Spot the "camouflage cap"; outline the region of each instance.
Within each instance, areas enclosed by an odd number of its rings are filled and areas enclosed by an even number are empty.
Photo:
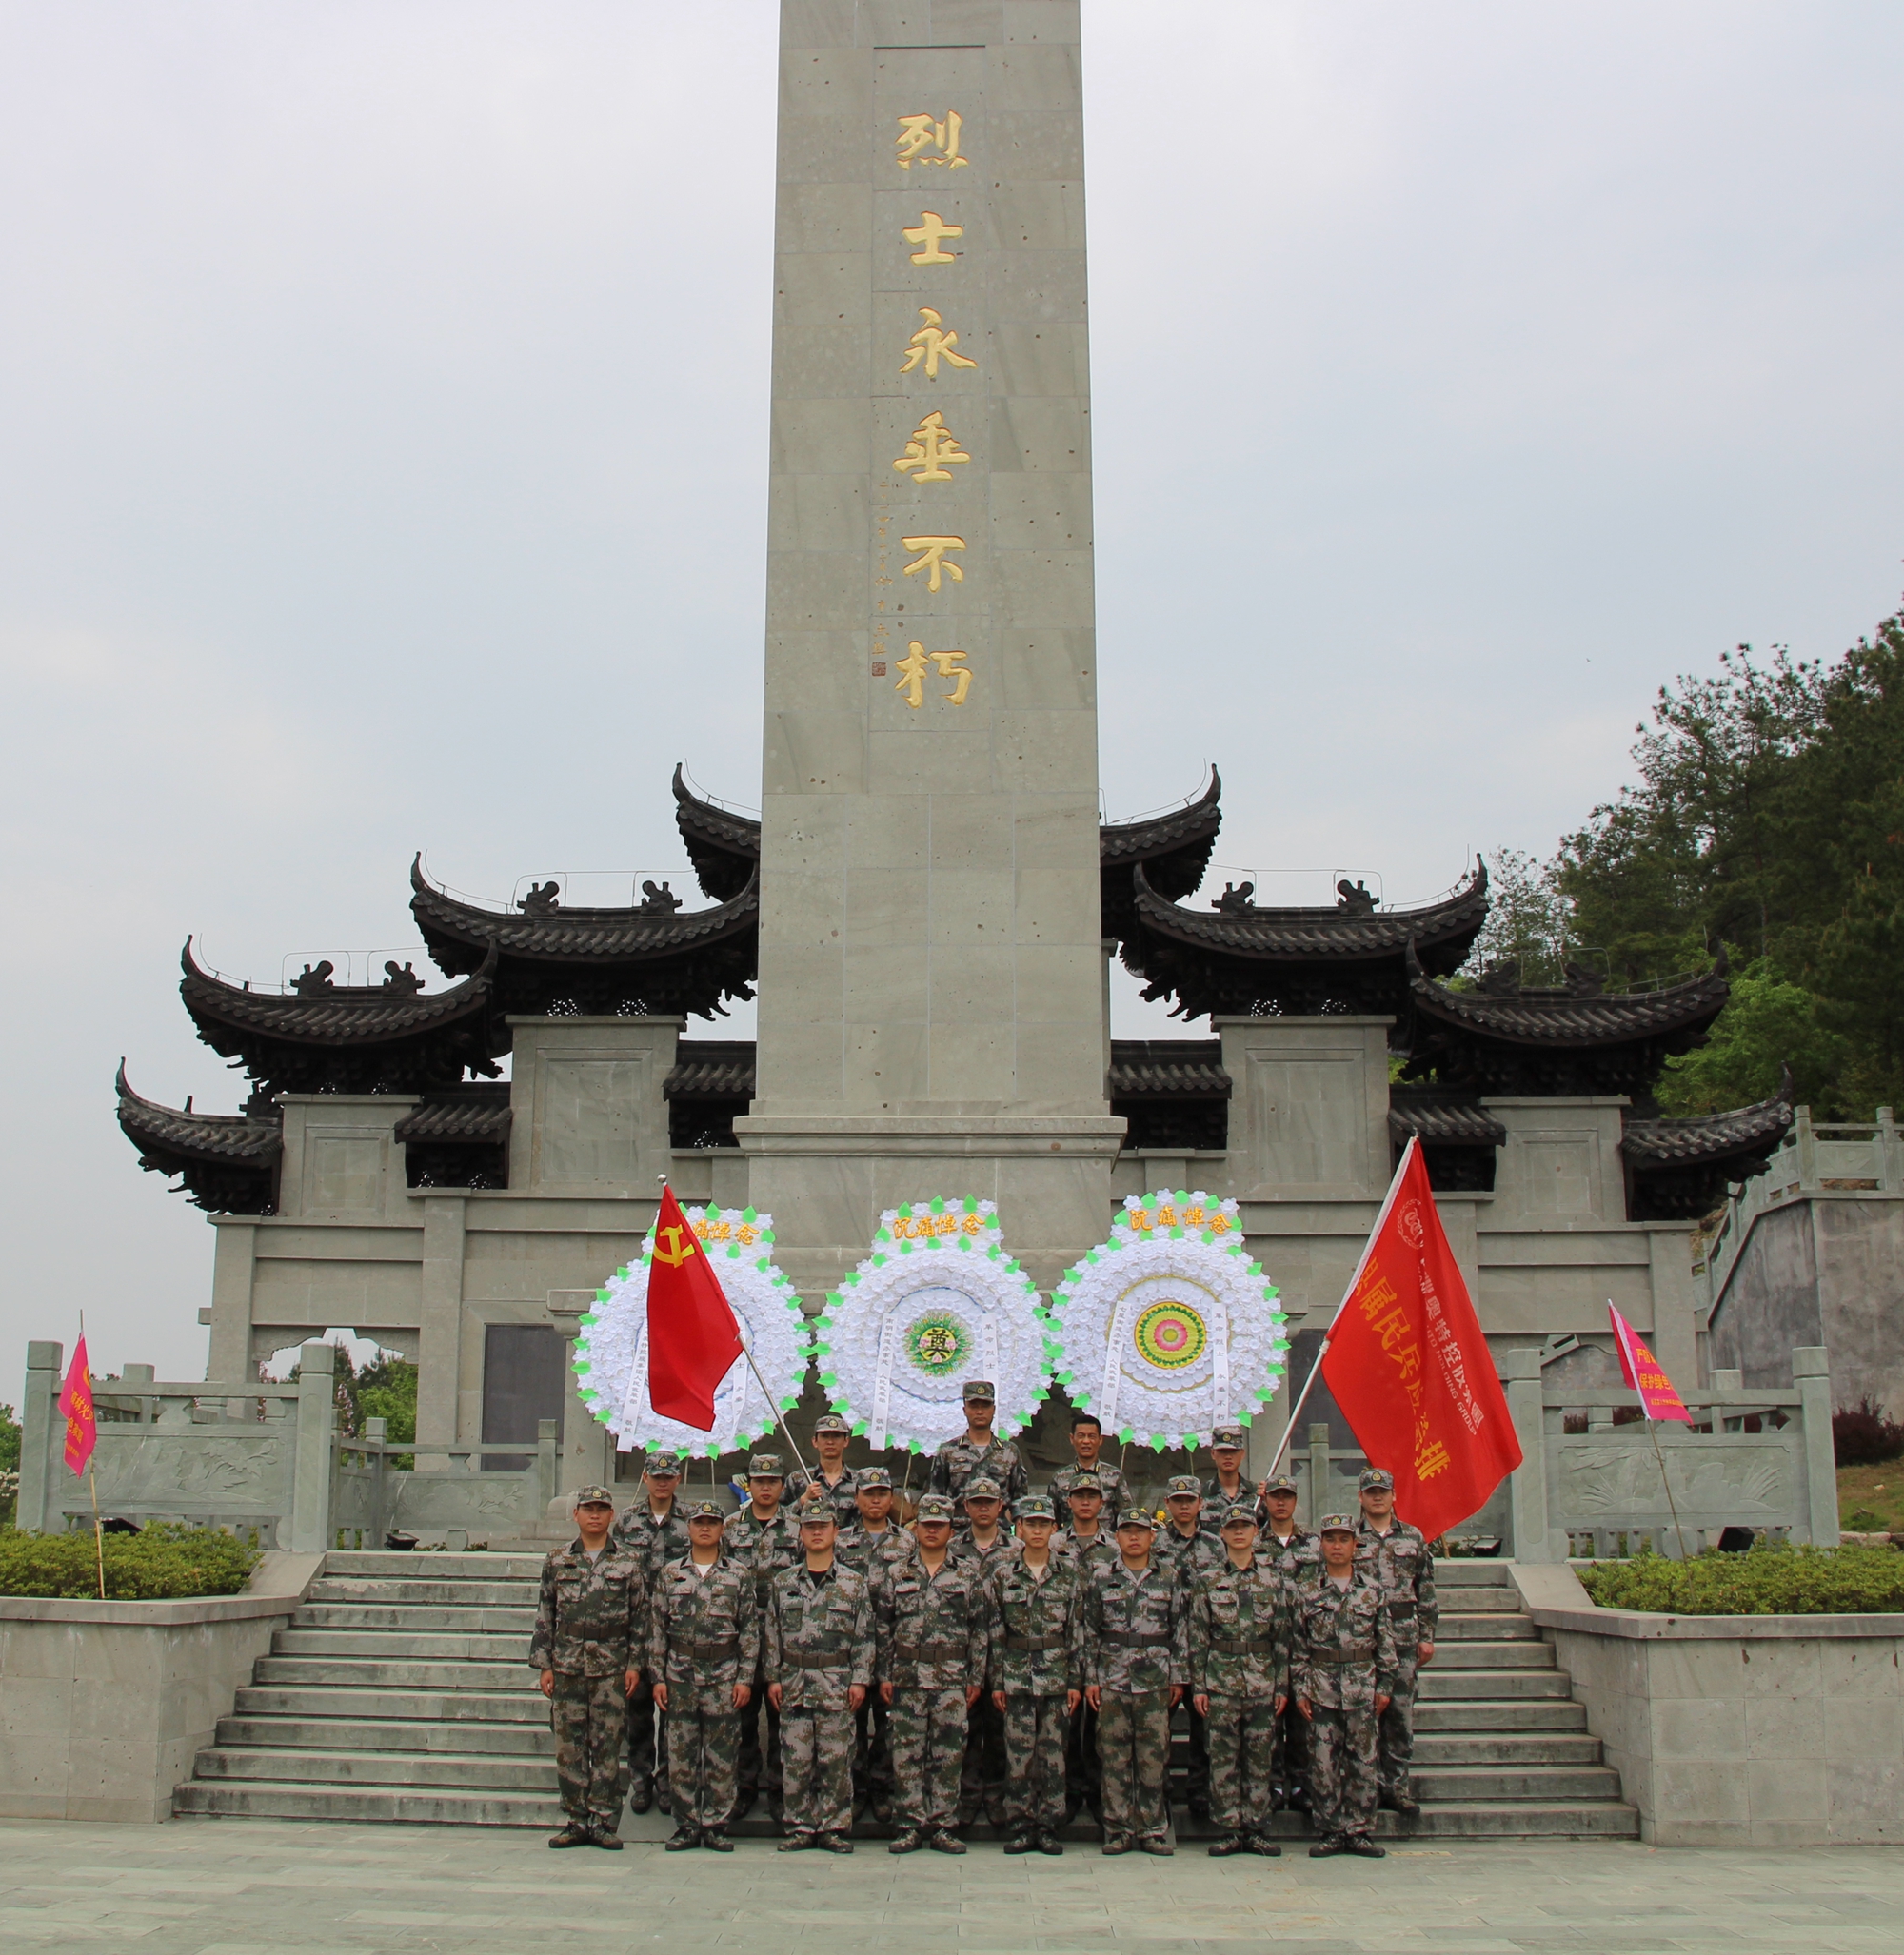
[[[673,1474],[679,1476],[683,1470],[683,1460],[681,1455],[673,1451],[664,1449],[651,1451],[647,1454],[644,1467],[644,1473],[654,1476]]]
[[[748,1478],[784,1478],[783,1461],[777,1453],[763,1452],[751,1455],[748,1464]]]
[[[1299,1491],[1294,1479],[1287,1473],[1274,1475],[1269,1478],[1265,1487],[1265,1495],[1285,1492],[1295,1496]]]
[[[798,1517],[799,1526],[803,1527],[822,1524],[838,1526],[838,1514],[831,1502],[822,1499],[803,1506]]]
[[[996,1393],[993,1382],[978,1379],[967,1379],[962,1386],[962,1402],[996,1402]]]
[[[1323,1515],[1318,1525],[1317,1533],[1342,1532],[1354,1534],[1359,1530],[1356,1517],[1341,1513]]]
[[[949,1496],[928,1492],[920,1498],[915,1517],[917,1522],[942,1522],[949,1524],[955,1519],[954,1504]]]
[[[988,1475],[976,1475],[965,1484],[964,1497],[968,1502],[974,1498],[987,1498],[1002,1500],[1004,1496],[1002,1489],[997,1480]]]
[[[1259,1525],[1254,1504],[1239,1501],[1230,1504],[1222,1513],[1220,1525],[1224,1530],[1236,1525],[1247,1525],[1253,1529]]]
[[[892,1491],[892,1478],[889,1471],[882,1467],[867,1467],[858,1471],[855,1479],[856,1491],[883,1490]]]
[[[1363,1470],[1359,1478],[1359,1491],[1394,1491],[1394,1476],[1389,1471],[1368,1466]]]
[[[1202,1493],[1201,1482],[1193,1474],[1172,1475],[1167,1484],[1167,1498],[1186,1497],[1201,1498]]]
[[[1040,1519],[1056,1522],[1056,1514],[1054,1503],[1048,1495],[1033,1493],[1022,1497],[1015,1506],[1015,1513],[1018,1520]]]
[[[1075,1473],[1069,1493],[1085,1492],[1102,1494],[1102,1484],[1096,1471],[1085,1470]]]
[[[1241,1449],[1245,1443],[1244,1430],[1239,1423],[1215,1426],[1209,1444],[1213,1450],[1225,1448]]]
[[[586,1505],[613,1505],[612,1495],[607,1488],[597,1485],[585,1485],[576,1490],[571,1506],[578,1508]]]
[[[1127,1527],[1140,1527],[1152,1532],[1156,1531],[1158,1525],[1157,1517],[1146,1509],[1133,1507],[1120,1513],[1116,1522],[1116,1528],[1119,1531]]]
[[[689,1502],[685,1509],[685,1518],[689,1521],[711,1519],[724,1524],[728,1512],[715,1500],[705,1497]]]
[[[822,1433],[850,1435],[851,1430],[849,1422],[837,1412],[826,1412],[815,1420],[813,1431],[816,1436]]]

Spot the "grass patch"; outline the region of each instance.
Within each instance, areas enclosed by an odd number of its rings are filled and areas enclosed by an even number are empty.
[[[1761,1540],[1743,1555],[1708,1550],[1690,1561],[1675,1561],[1648,1550],[1628,1560],[1598,1563],[1579,1570],[1579,1578],[1597,1606],[1680,1615],[1727,1616],[1904,1612],[1904,1554],[1894,1549],[1853,1547],[1815,1548]]]
[[[105,1586],[108,1600],[156,1600],[231,1594],[242,1591],[261,1553],[216,1530],[153,1523],[135,1535],[108,1534],[104,1542]],[[38,1534],[0,1528],[0,1594],[57,1598],[98,1597],[98,1576],[92,1531],[66,1534]]]
[[[1904,1531],[1904,1458],[1882,1463],[1841,1467],[1836,1475],[1841,1528],[1860,1532]]]

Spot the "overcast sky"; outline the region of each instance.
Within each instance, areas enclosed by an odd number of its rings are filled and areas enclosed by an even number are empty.
[[[97,1365],[201,1375],[211,1230],[136,1162],[111,1118],[116,1060],[149,1096],[229,1111],[238,1082],[194,1037],[174,992],[186,934],[224,971],[275,983],[287,958],[410,944],[406,869],[415,848],[455,887],[504,901],[528,873],[683,869],[666,782],[675,759],[732,801],[757,799],[776,44],[773,0],[324,0],[314,5],[0,3],[0,772],[10,909],[0,1399],[14,1400],[28,1336],[70,1337],[85,1307]],[[1879,4],[1349,4],[1349,0],[1085,0],[1104,800],[1114,818],[1174,801],[1220,765],[1232,869],[1363,873],[1395,901],[1441,891],[1480,848],[1546,851],[1623,779],[1633,728],[1658,682],[1742,641],[1833,656],[1896,605],[1904,575],[1904,300],[1894,128],[1904,9]],[[1124,989],[1116,1030],[1158,1032]]]

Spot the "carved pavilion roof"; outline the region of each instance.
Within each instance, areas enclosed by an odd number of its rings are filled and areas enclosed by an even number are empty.
[[[1229,1099],[1234,1084],[1222,1064],[1221,1040],[1170,1040],[1138,1041],[1115,1040],[1112,1045],[1108,1097],[1115,1102],[1135,1099]]]
[[[1425,1146],[1499,1146],[1507,1137],[1505,1126],[1472,1096],[1398,1085],[1391,1088],[1388,1126],[1392,1139],[1398,1148],[1413,1136]]]
[[[276,1174],[282,1152],[282,1115],[275,1105],[235,1115],[212,1115],[168,1107],[136,1094],[129,1085],[122,1058],[115,1079],[118,1125],[137,1152],[143,1170],[184,1178],[184,1190],[197,1206],[216,1213],[270,1214],[275,1206]]]
[[[1621,1152],[1636,1169],[1685,1167],[1755,1157],[1761,1161],[1782,1141],[1794,1123],[1795,1086],[1791,1070],[1785,1067],[1778,1094],[1742,1109],[1689,1117],[1629,1119],[1621,1141]]]
[[[676,1064],[664,1079],[663,1090],[664,1098],[721,1099],[752,1099],[756,1093],[756,1045],[749,1041],[684,1040],[677,1043]]]

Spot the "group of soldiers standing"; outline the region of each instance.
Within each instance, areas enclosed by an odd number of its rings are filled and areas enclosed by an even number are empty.
[[[788,1478],[777,1454],[754,1454],[741,1511],[680,1495],[681,1461],[650,1454],[640,1497],[617,1518],[606,1488],[579,1490],[576,1542],[547,1558],[530,1659],[551,1702],[565,1824],[550,1845],[617,1847],[624,1803],[672,1810],[671,1849],[732,1850],[728,1828],[764,1795],[783,1831],[780,1849],[851,1852],[855,1814],[868,1810],[893,1828],[889,1851],[966,1852],[960,1831],[982,1816],[1002,1830],[1006,1853],[1062,1853],[1061,1832],[1086,1805],[1099,1818],[1104,1853],[1172,1853],[1166,1781],[1173,1713],[1188,1712],[1190,1807],[1216,1827],[1211,1855],[1277,1854],[1270,1825],[1278,1807],[1307,1807],[1317,1835],[1310,1854],[1382,1856],[1371,1836],[1378,1804],[1412,1816],[1412,1728],[1417,1672],[1433,1656],[1437,1611],[1431,1550],[1419,1531],[1394,1516],[1391,1476],[1373,1467],[1360,1476],[1359,1512],[1322,1515],[1313,1532],[1296,1526],[1293,1480],[1243,1481],[1241,1427],[1212,1433],[1213,1479],[1172,1478],[1160,1522],[1101,1459],[1102,1433],[1088,1412],[1073,1415],[1074,1463],[1034,1492],[1020,1449],[993,1433],[994,1389],[979,1379],[964,1386],[965,1433],[939,1448],[908,1528],[884,1468],[846,1468],[847,1422],[829,1413],[816,1426],[817,1467]]]

